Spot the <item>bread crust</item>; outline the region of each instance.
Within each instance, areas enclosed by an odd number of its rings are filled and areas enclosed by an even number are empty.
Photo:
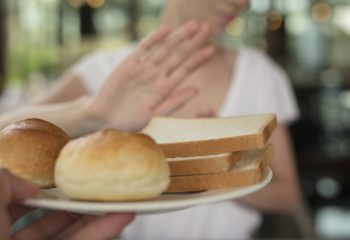
[[[234,165],[241,157],[245,152],[243,151],[237,152],[229,153],[195,157],[173,158],[167,158],[169,164],[170,170],[170,176],[180,176],[197,175],[210,174],[221,173],[226,172],[231,170]]]
[[[172,193],[181,192],[191,192],[234,187],[241,187],[259,183],[264,179],[269,161],[273,158],[273,148],[271,144],[268,144],[267,146],[261,149],[248,151],[246,152],[230,171],[222,173],[186,176],[179,176],[171,177],[171,182],[166,192]],[[251,168],[245,168],[249,162],[256,162],[255,166]]]
[[[26,180],[37,184],[42,188],[54,187],[54,165],[61,149],[69,140],[68,136],[63,130],[51,123],[40,119],[31,118],[16,122],[11,124],[0,132],[0,165],[8,170],[15,175]]]
[[[262,127],[258,133],[254,134],[249,134],[245,135],[228,137],[224,138],[210,139],[206,139],[194,141],[185,141],[166,143],[158,142],[159,146],[161,147],[167,158],[184,157],[203,156],[224,153],[242,151],[260,148],[264,148],[265,144],[270,137],[277,125],[277,120],[275,114],[265,114],[270,118],[268,122]],[[154,125],[150,125],[150,127],[146,127],[143,131],[147,134],[152,135],[155,130],[159,131],[155,122]],[[191,124],[190,123],[181,121],[178,123],[183,125],[188,124],[188,131],[191,131]],[[220,128],[220,125],[212,125],[212,128],[216,127]],[[164,118],[160,121],[166,122],[168,119]],[[220,120],[218,118],[218,124],[220,124]],[[175,119],[170,118],[171,122]],[[183,129],[187,129],[184,126]],[[201,119],[195,120],[200,121]],[[178,134],[181,136],[181,133]]]

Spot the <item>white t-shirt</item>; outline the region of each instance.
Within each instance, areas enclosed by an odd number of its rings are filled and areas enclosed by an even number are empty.
[[[194,239],[198,240],[207,239],[247,239],[259,225],[261,220],[259,212],[241,205],[233,201],[224,201],[219,203],[200,205],[187,209],[173,212],[147,215],[140,215],[136,217],[135,221],[124,230],[123,235],[124,239],[141,240],[173,240]],[[229,90],[219,115],[224,116],[229,116],[272,112],[276,113],[279,122],[287,123],[296,119],[299,113],[291,87],[286,74],[271,60],[264,53],[252,48],[243,48],[239,50],[234,73]],[[81,77],[90,91],[95,94],[114,67],[118,64],[132,51],[133,47],[128,47],[117,53],[95,54],[88,57],[74,67],[73,71]]]

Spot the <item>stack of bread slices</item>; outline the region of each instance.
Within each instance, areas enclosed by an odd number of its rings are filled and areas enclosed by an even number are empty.
[[[165,117],[155,117],[151,121],[142,131],[142,132],[151,136],[160,146],[167,158],[170,168],[171,182],[166,192],[191,192],[236,187],[241,187],[259,183],[263,180],[267,172],[269,162],[273,156],[273,146],[267,142],[276,126],[276,118],[275,114],[259,114],[234,117],[216,118],[210,118],[184,119]]]

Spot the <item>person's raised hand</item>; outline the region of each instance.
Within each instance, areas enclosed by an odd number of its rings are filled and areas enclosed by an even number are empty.
[[[167,27],[161,27],[140,43],[134,52],[120,65],[115,70],[109,77],[92,103],[90,109],[91,116],[101,121],[106,125],[128,131],[135,131],[139,130],[146,125],[152,116],[169,114],[183,105],[197,94],[197,90],[193,87],[178,87],[194,70],[200,66],[214,54],[214,46],[207,46],[210,30],[208,24],[200,24],[194,21],[191,21],[173,32]]]
[[[21,203],[26,199],[34,196],[38,193],[39,188],[14,176],[7,171],[0,168],[0,240],[7,240],[12,239],[17,240],[24,239],[28,240],[55,239],[63,239],[67,240],[78,239],[92,239],[96,240],[109,239],[118,234],[127,224],[133,220],[134,215],[129,213],[117,214],[112,214],[100,217],[76,214],[59,211],[54,211],[37,220],[11,236],[10,233],[10,226],[18,219],[26,213],[33,210],[33,209],[22,206]]]

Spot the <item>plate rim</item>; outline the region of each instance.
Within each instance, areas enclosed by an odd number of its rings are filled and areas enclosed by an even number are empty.
[[[256,184],[238,188],[233,188],[210,190],[205,192],[214,191],[225,191],[214,195],[204,196],[199,196],[194,198],[182,199],[158,200],[150,200],[130,202],[102,202],[80,201],[72,200],[62,201],[62,199],[36,198],[31,198],[24,201],[23,204],[27,206],[43,208],[54,210],[61,210],[75,212],[103,213],[120,212],[159,212],[170,211],[192,207],[201,204],[205,204],[232,199],[236,199],[247,195],[257,191],[266,186],[272,179],[273,175],[272,170],[268,168],[264,179],[260,182]]]

